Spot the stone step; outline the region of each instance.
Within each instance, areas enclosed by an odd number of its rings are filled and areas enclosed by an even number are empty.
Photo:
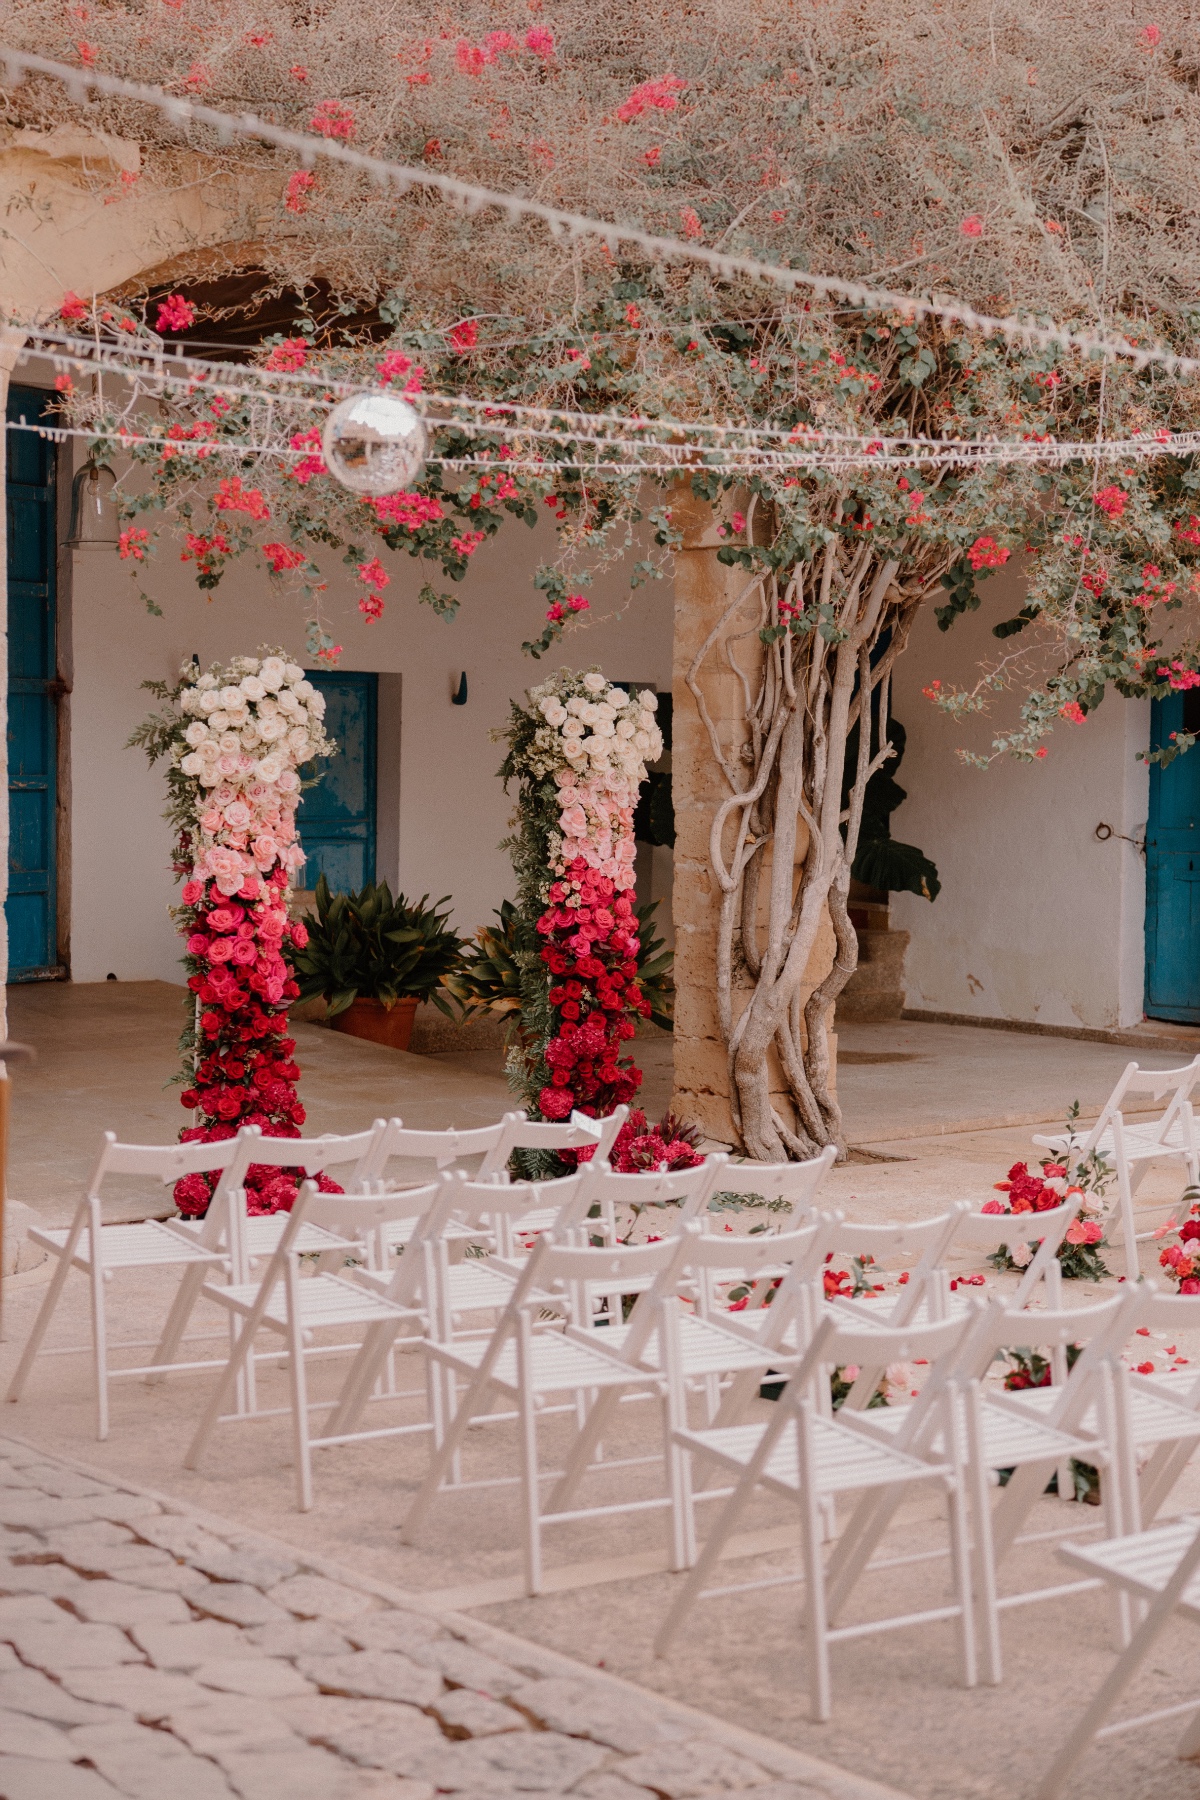
[[[856,1022],[883,1022],[901,1017],[905,1001],[903,978],[904,961],[910,937],[907,931],[875,930],[859,930],[859,965],[837,1001],[838,1020]]]

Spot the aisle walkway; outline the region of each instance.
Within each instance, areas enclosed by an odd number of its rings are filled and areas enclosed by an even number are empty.
[[[387,1589],[274,1541],[163,1501],[144,1490],[96,1478],[20,1443],[0,1438],[0,1795],[8,1800],[425,1800],[441,1793],[486,1800],[524,1793],[594,1800],[675,1800],[740,1791],[750,1800],[903,1800],[896,1793],[467,1619],[439,1618],[400,1603]]]

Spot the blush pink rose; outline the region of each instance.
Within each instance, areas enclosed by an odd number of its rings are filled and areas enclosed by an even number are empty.
[[[276,861],[278,854],[278,846],[274,837],[268,834],[261,834],[253,839],[251,847],[255,860],[261,868],[268,869]]]

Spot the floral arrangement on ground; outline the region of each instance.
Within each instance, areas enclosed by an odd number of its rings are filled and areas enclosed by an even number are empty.
[[[635,1035],[637,1019],[650,1016],[650,1004],[638,983],[638,925],[633,902],[635,846],[632,817],[647,763],[660,757],[663,743],[655,719],[657,696],[647,690],[633,697],[595,669],[577,674],[565,669],[528,692],[528,706],[513,703],[501,776],[519,783],[514,836],[507,841],[517,878],[517,909],[530,929],[517,953],[521,1016],[506,1063],[510,1082],[537,1118],[563,1121],[575,1109],[599,1117],[634,1099],[642,1073],[620,1050]]]
[[[996,1190],[1006,1195],[1008,1201],[990,1200],[980,1210],[990,1214],[1034,1215],[1057,1209],[1066,1199],[1079,1197],[1079,1216],[1070,1223],[1057,1253],[1064,1278],[1100,1281],[1111,1274],[1101,1254],[1108,1247],[1103,1220],[1105,1209],[1103,1195],[1114,1175],[1105,1160],[1094,1153],[1069,1171],[1067,1164],[1048,1157],[1042,1160],[1040,1175],[1031,1173],[1026,1162],[1015,1163],[1009,1170],[1007,1180],[995,1184]],[[999,1270],[1024,1270],[1036,1253],[1041,1239],[1001,1245],[986,1259]]]
[[[298,993],[290,957],[308,941],[305,926],[287,917],[291,877],[304,860],[294,817],[302,786],[299,769],[334,750],[323,728],[324,699],[284,651],[264,649],[259,656],[242,656],[202,672],[195,660],[184,664],[176,684],[144,683],[164,704],[129,739],[154,762],[167,759],[168,817],[176,831],[174,869],[185,882],[174,915],[185,944],[189,1017],[180,1041],[182,1104],[193,1112],[193,1123],[180,1133],[182,1141],[215,1141],[253,1124],[272,1137],[298,1137],[306,1114],[298,1098],[294,1040],[287,1036],[287,1010]],[[247,1207],[253,1215],[291,1208],[300,1171],[256,1166],[247,1174]],[[203,1215],[209,1203],[215,1178],[197,1173],[176,1183],[175,1200],[182,1214]],[[338,1191],[327,1177],[320,1178],[322,1188]]]

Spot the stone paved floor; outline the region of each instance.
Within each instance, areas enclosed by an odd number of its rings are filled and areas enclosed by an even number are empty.
[[[437,1617],[391,1602],[387,1590],[271,1540],[87,1473],[18,1441],[0,1438],[0,1800],[398,1800],[430,1800],[441,1791],[468,1800],[501,1800],[524,1793],[595,1800],[683,1800],[745,1791],[749,1800],[900,1800],[888,1790],[470,1620]]]

